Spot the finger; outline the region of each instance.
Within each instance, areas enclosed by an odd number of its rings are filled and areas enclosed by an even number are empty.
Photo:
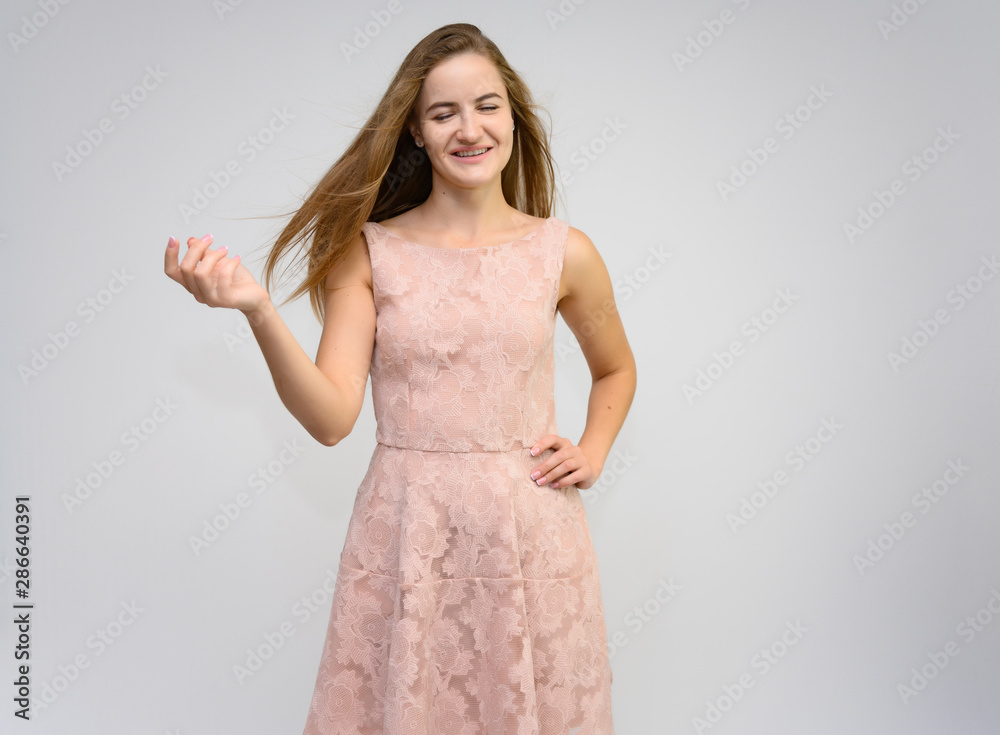
[[[200,261],[205,252],[211,244],[213,239],[209,233],[202,238],[189,237],[186,243],[187,247],[187,251],[181,262],[181,266],[193,270],[194,266]]]
[[[568,474],[550,483],[550,486],[554,488],[564,488],[582,481],[587,474],[581,469]]]
[[[553,461],[551,454],[550,456],[543,461],[536,465],[532,470],[530,474],[531,479],[537,481],[550,474],[553,469],[557,466],[558,460]]]
[[[539,465],[531,474],[531,477],[539,486],[547,484],[553,480],[557,479],[568,472],[572,471],[572,468],[568,467],[565,462],[557,460],[554,462],[551,457]]]
[[[186,241],[187,251],[181,260],[178,266],[179,276],[182,282],[185,286],[196,298],[200,300],[198,288],[193,276],[193,272],[208,245],[209,241],[208,236],[203,239],[191,237]]]
[[[183,284],[183,280],[180,273],[178,263],[179,243],[173,236],[169,236],[168,243],[164,257],[164,270],[167,276],[179,283]]]
[[[566,446],[560,447],[558,443],[550,448],[553,451],[543,461],[536,465],[536,469],[541,469],[544,471],[557,467],[561,462],[568,460],[576,456],[575,446],[566,441]],[[541,452],[548,451],[544,448]]]
[[[215,303],[219,273],[218,267],[221,261],[225,258],[228,251],[226,246],[205,252],[201,260],[195,267],[192,276],[205,303]]]
[[[212,241],[212,237],[209,233],[202,238],[190,237],[187,241],[188,249],[179,265],[180,274],[185,286],[200,301],[200,293],[199,286],[195,280],[194,273],[198,265]]]
[[[565,461],[561,463],[546,475],[546,479],[551,486],[556,487],[564,487],[585,479],[590,475],[590,469],[586,461],[573,458]]]
[[[533,456],[538,456],[549,449],[553,450],[551,454],[533,468],[530,476],[537,481],[543,474],[551,477],[551,472],[570,456],[562,445],[573,447],[572,443],[555,434],[545,436],[533,446],[540,447],[539,452],[532,451]]]
[[[214,251],[210,250],[195,269],[195,278],[199,280],[202,290],[202,294],[206,303],[214,307],[224,305],[220,300],[220,282],[229,266],[231,259],[227,258],[228,249],[225,245]]]
[[[544,436],[534,443],[530,451],[533,456],[537,456],[546,449],[554,445],[555,442],[561,438],[556,434],[549,434]]]
[[[209,249],[203,254],[201,259],[193,269],[193,273],[196,279],[202,279],[203,282],[210,283],[217,278],[216,266],[228,253],[228,247],[224,245],[214,250]]]
[[[546,459],[547,463],[551,461],[553,465],[550,470],[543,470],[542,475],[535,480],[541,484],[547,484],[559,479],[560,485],[573,484],[573,482],[566,482],[564,476],[573,475],[577,480],[589,476],[590,466],[586,458],[578,454],[573,454],[560,460],[554,455]]]

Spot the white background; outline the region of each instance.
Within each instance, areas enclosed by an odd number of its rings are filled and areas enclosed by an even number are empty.
[[[353,434],[333,449],[315,443],[284,409],[242,314],[204,307],[162,273],[166,239],[211,234],[258,273],[264,251],[290,212],[348,145],[410,47],[435,27],[472,21],[497,43],[551,114],[555,160],[563,175],[561,217],[590,236],[606,261],[638,367],[637,398],[586,508],[598,554],[612,657],[615,730],[632,733],[994,733],[1000,720],[1000,544],[996,530],[1000,389],[997,92],[999,6],[986,0],[751,2],[341,2],[69,2],[16,0],[0,10],[3,134],[0,138],[0,251],[2,266],[2,542],[4,730],[44,733],[297,733],[305,722],[331,603],[323,582],[336,568],[355,494],[375,444],[370,396]],[[50,701],[28,725],[14,719],[14,495],[31,496],[32,696]],[[590,375],[570,331],[559,321],[556,381],[560,430],[575,440],[583,429]],[[314,356],[320,329],[304,297],[280,310],[305,350]],[[263,665],[240,680],[233,671],[282,627],[293,632]],[[250,161],[246,142],[272,123],[276,109],[291,118]],[[242,492],[252,501],[227,523],[222,511]],[[214,191],[209,184],[234,160],[240,171]],[[214,523],[225,528],[196,551],[191,544]]]

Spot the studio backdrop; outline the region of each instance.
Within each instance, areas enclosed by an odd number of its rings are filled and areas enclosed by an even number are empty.
[[[244,315],[201,305],[162,272],[166,241],[211,233],[259,277],[265,249],[366,120],[407,50],[439,25],[471,21],[496,42],[550,116],[561,218],[591,237],[606,263],[639,371],[635,402],[595,487],[581,491],[600,564],[617,733],[986,735],[1000,728],[1000,498],[1000,210],[997,206],[1000,5],[983,0],[622,2],[570,0],[495,3],[394,0],[344,2],[10,0],[1,10],[0,252],[3,320],[0,551],[4,732],[203,735],[302,732],[319,663],[339,557],[355,496],[375,444],[370,392],[353,433],[333,448],[315,442],[282,406]],[[557,420],[562,434],[576,440],[584,427],[591,374],[572,334],[560,319],[555,343]],[[305,351],[314,357],[321,330],[304,297],[279,309]],[[279,302],[299,281],[290,270],[273,296]]]

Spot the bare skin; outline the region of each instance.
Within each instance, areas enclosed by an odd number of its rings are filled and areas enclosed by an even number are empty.
[[[325,278],[325,320],[315,363],[303,350],[280,317],[266,291],[237,257],[230,257],[225,246],[211,250],[212,238],[189,238],[184,259],[179,259],[179,244],[171,236],[165,254],[165,273],[207,306],[238,309],[246,315],[268,365],[282,402],[309,433],[321,443],[331,447],[349,434],[361,412],[375,338],[376,317],[370,260],[364,235],[358,233],[342,262]],[[505,87],[490,60],[475,54],[461,54],[439,64],[428,75],[416,105],[412,136],[427,152],[433,168],[432,192],[424,203],[380,224],[407,240],[437,247],[485,247],[518,239],[536,229],[544,220],[521,213],[506,202],[501,191],[501,173],[511,154],[514,123]],[[585,428],[578,444],[555,433],[537,438],[531,451],[534,456],[552,447],[553,453],[533,468],[531,476],[540,486],[589,488],[595,483],[631,405],[636,385],[636,365],[615,305],[610,276],[593,242],[577,228],[569,228],[556,308],[578,340],[593,379]],[[475,160],[459,160],[455,150],[490,148]]]

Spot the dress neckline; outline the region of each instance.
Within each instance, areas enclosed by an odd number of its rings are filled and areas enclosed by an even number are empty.
[[[371,222],[383,231],[405,244],[415,246],[423,249],[441,251],[475,252],[507,247],[523,241],[534,235],[544,229],[555,217],[551,216],[547,218],[535,228],[519,238],[499,244],[469,248],[448,248],[437,246],[432,246],[414,242],[406,239],[389,230],[377,222]]]

